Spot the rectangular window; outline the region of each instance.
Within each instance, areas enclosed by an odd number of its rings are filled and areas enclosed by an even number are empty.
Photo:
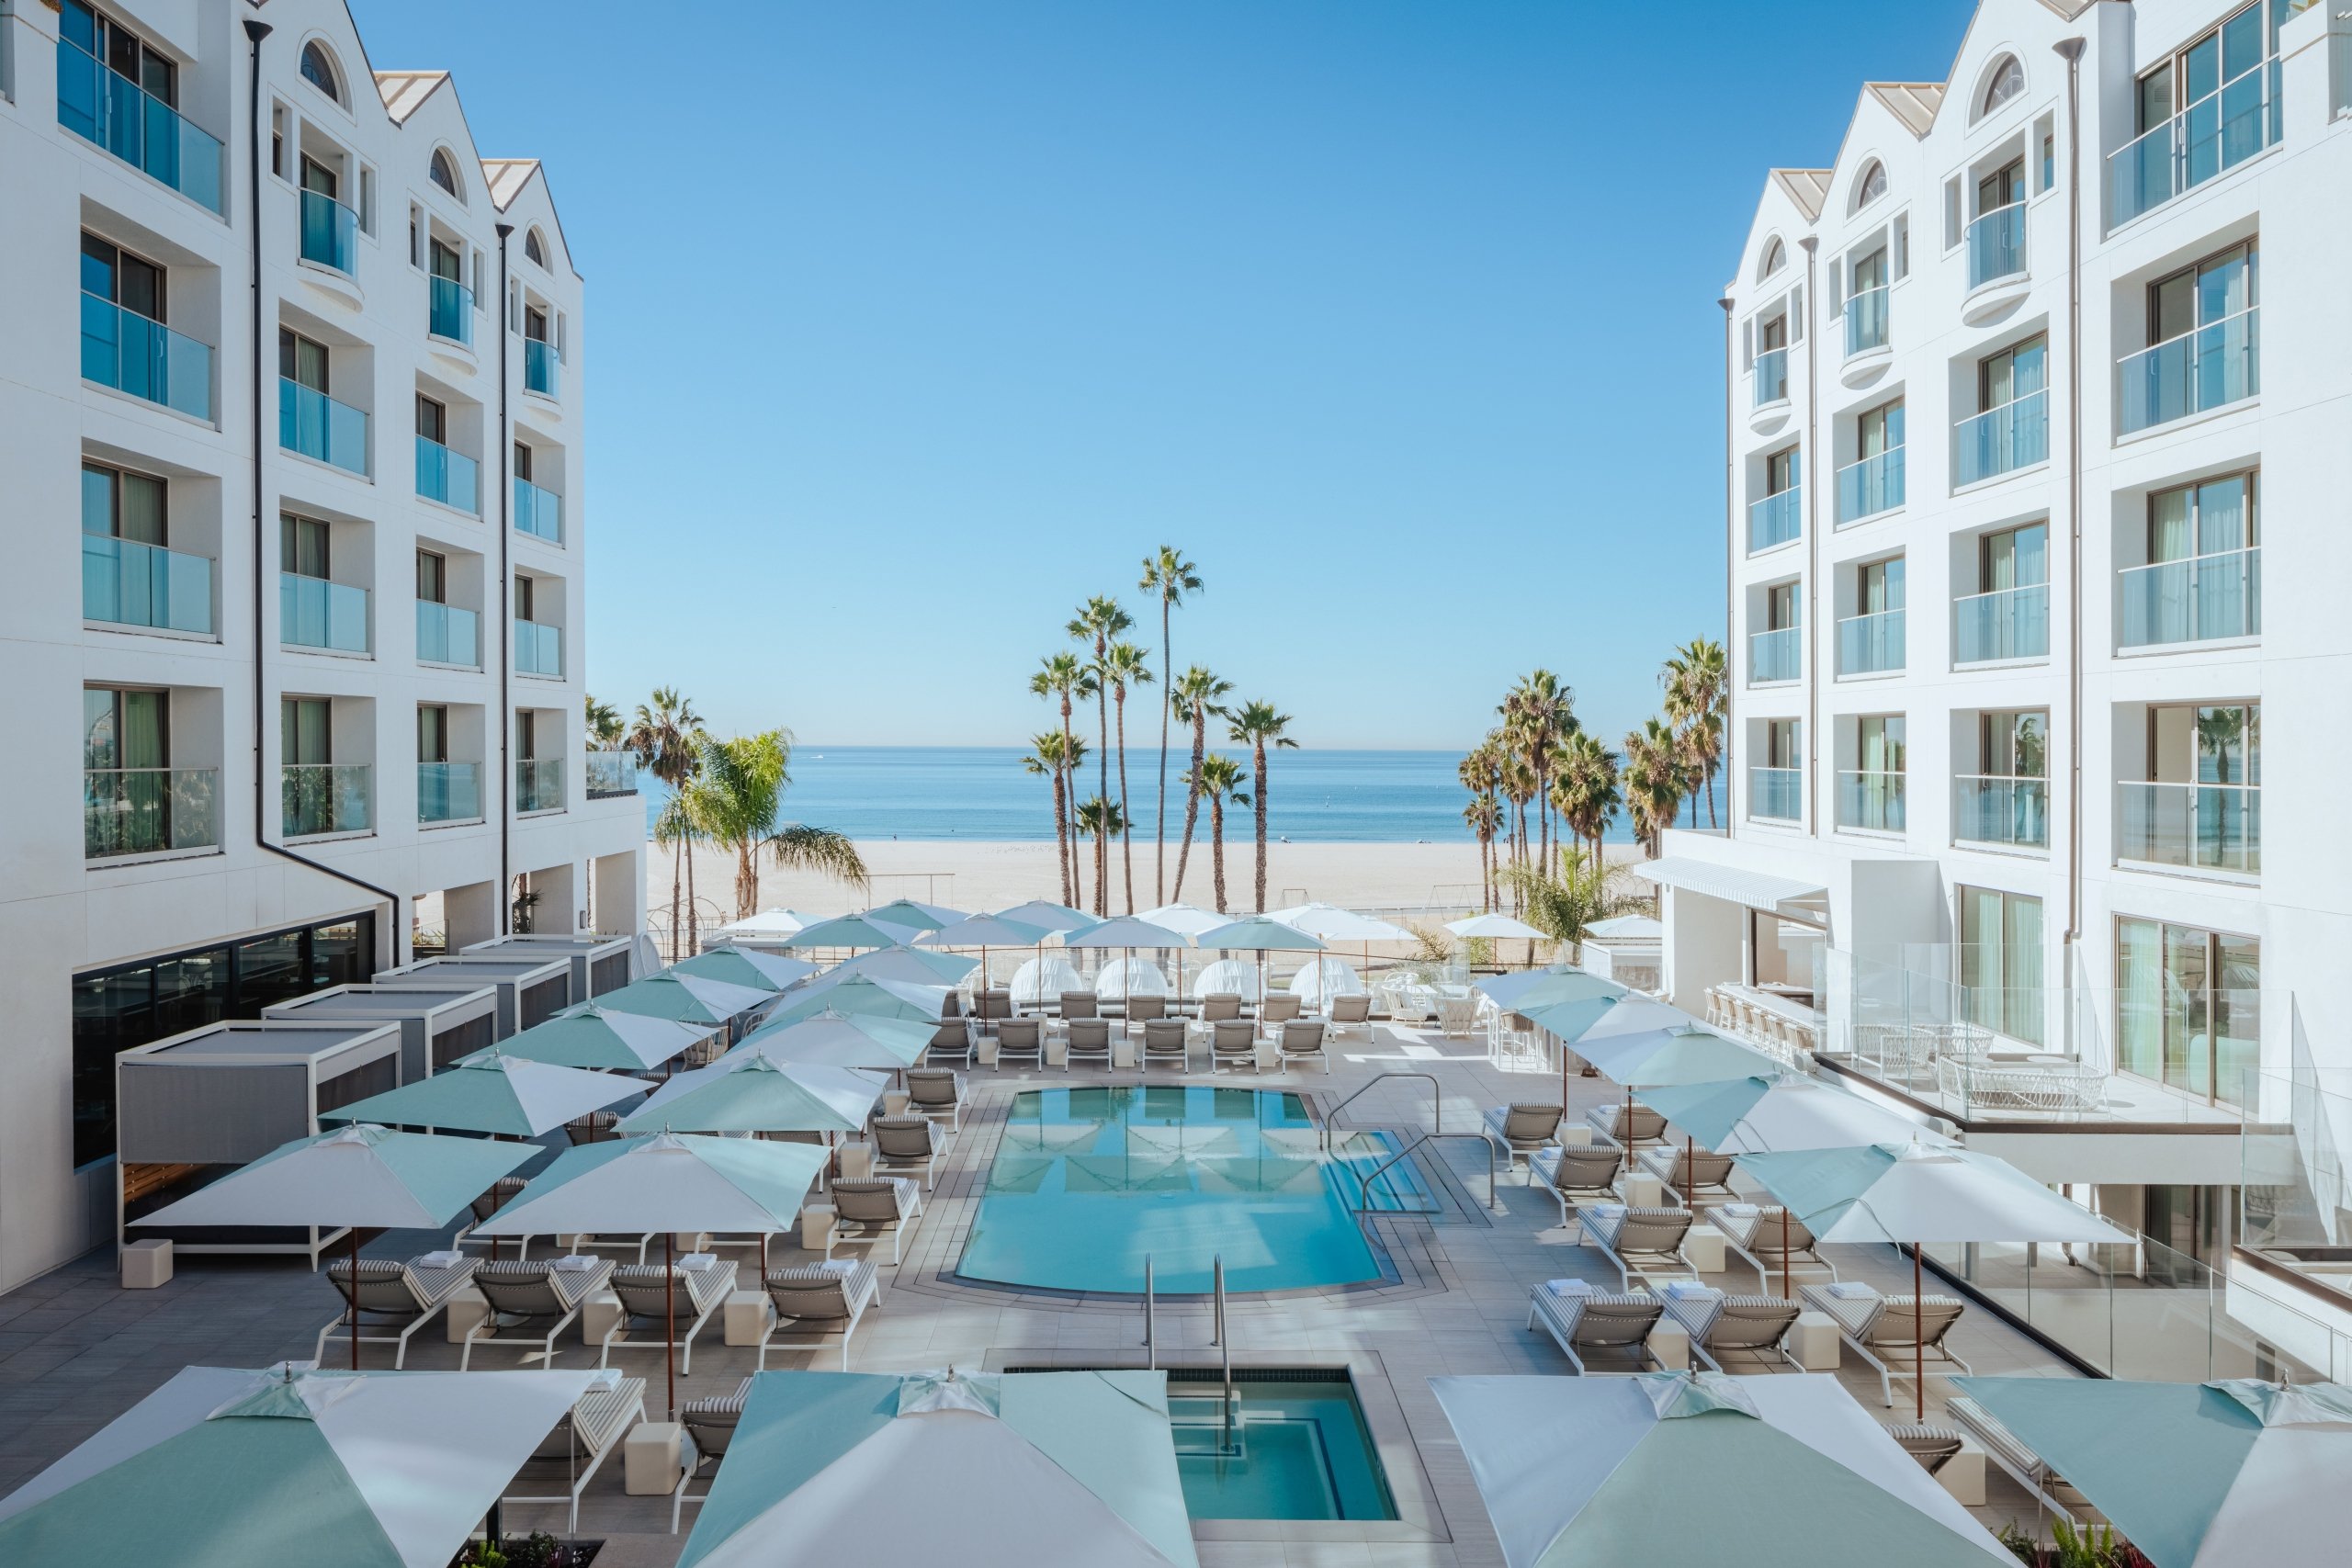
[[[538,755],[536,743],[538,728],[537,712],[524,708],[516,713],[516,744],[518,756],[526,760],[536,759]]]
[[[1987,357],[1979,363],[1978,391],[1980,411],[1989,411],[2041,392],[2046,385],[2046,340],[2037,337]]]
[[[81,284],[84,292],[158,322],[166,321],[165,269],[85,231],[81,240]]]
[[[536,597],[536,580],[526,575],[517,574],[514,585],[514,613],[519,620],[535,621],[536,617],[533,613]]]
[[[1944,248],[1949,251],[1961,245],[1965,233],[1965,222],[1962,209],[1962,188],[1961,177],[1956,175],[1947,181],[1944,189]]]
[[[1865,716],[1857,719],[1857,759],[1860,772],[1881,774],[1902,774],[1906,771],[1905,716]]]
[[[518,440],[514,446],[514,473],[515,478],[528,482],[533,477],[533,447]]]
[[[1890,281],[1886,249],[1882,245],[1853,263],[1852,288],[1854,294],[1860,295],[1882,287]]]
[[[1764,591],[1767,630],[1786,630],[1797,626],[1799,614],[1798,583],[1792,581],[1770,585]]]
[[[446,705],[421,705],[418,709],[418,761],[423,762],[446,762],[448,759],[449,714]]]
[[[2251,1102],[2253,1075],[2259,1063],[2260,956],[2257,940],[2133,918],[2118,919],[2117,980],[2118,1063],[2120,1069],[2214,1102],[2243,1106]]]
[[[1857,423],[1857,460],[1867,460],[1905,446],[1903,400],[1898,399],[1860,414]]]
[[[1856,569],[1856,614],[1862,616],[1905,609],[1905,558],[1897,556],[1880,560],[1863,563]]]
[[[1979,773],[1987,777],[2043,779],[2048,775],[2048,717],[2046,710],[1986,712],[1979,715]]]
[[[1908,214],[1898,214],[1892,222],[1893,275],[1895,281],[1901,280],[1908,276],[1910,270]]]
[[[545,313],[536,308],[526,306],[524,312],[524,335],[527,340],[544,342],[548,340],[548,320]]]
[[[2025,196],[2024,163],[2021,157],[1978,177],[1975,183],[1975,215],[1980,217],[2022,201]]]
[[[324,394],[329,392],[329,352],[325,345],[282,327],[279,335],[281,377],[307,389]]]
[[[1961,1005],[1965,1020],[2012,1040],[2039,1045],[2044,1037],[2042,907],[2041,898],[1962,886],[1958,890],[1961,947],[1957,965],[1961,986]]]
[[[419,549],[416,555],[416,594],[420,601],[435,604],[446,604],[447,590],[447,562],[446,557],[435,551]]]
[[[357,226],[361,231],[372,234],[375,231],[374,209],[373,171],[362,166],[358,180],[358,200],[355,210]]]
[[[2256,473],[2245,472],[2151,494],[2148,504],[2147,558],[2150,563],[2164,563],[2249,549],[2258,546]]]
[[[286,175],[285,146],[287,111],[283,104],[272,104],[270,169],[274,177],[284,178]]]
[[[318,520],[281,513],[281,570],[299,576],[323,580],[330,577],[330,525]]]
[[[2054,116],[2043,116],[2037,125],[2037,145],[2039,149],[2040,175],[2038,190],[2047,192],[2055,186],[2054,150],[2055,146]]]
[[[1978,551],[1979,592],[1989,592],[2044,584],[2048,582],[2047,523],[2037,523],[1981,536]]]
[[[412,203],[409,218],[409,259],[411,266],[422,267],[424,264],[424,254],[423,248],[423,226],[422,209]]]
[[[1766,727],[1766,767],[1792,770],[1802,768],[1801,719],[1769,720]]]
[[[127,539],[140,544],[162,547],[168,545],[167,491],[166,481],[100,465],[85,463],[83,470],[82,518],[85,534]]]
[[[437,445],[447,446],[447,410],[441,402],[421,393],[416,395],[416,434]]]
[[[1794,446],[1770,455],[1766,458],[1766,494],[1776,495],[1796,488],[1801,481],[1801,449]]]
[[[2258,258],[2256,242],[2248,240],[2147,286],[2149,344],[2160,344],[2234,315],[2258,304]],[[2217,344],[2213,351],[2218,357],[2222,348]]]
[[[321,765],[332,763],[331,702],[324,698],[289,696],[281,698],[281,763],[286,766]]]
[[[333,199],[338,197],[340,184],[339,174],[324,163],[305,153],[300,158],[300,188]]]
[[[455,282],[459,281],[461,276],[460,257],[456,250],[435,238],[430,240],[428,252],[431,276]]]

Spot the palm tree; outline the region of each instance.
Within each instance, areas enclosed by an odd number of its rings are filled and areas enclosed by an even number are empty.
[[[1113,644],[1105,655],[1104,669],[1114,707],[1118,761],[1118,806],[1123,821],[1122,842],[1126,913],[1134,914],[1134,886],[1131,836],[1132,821],[1129,812],[1124,727],[1124,706],[1129,687],[1150,683],[1154,680],[1146,650],[1134,643],[1123,641]]]
[[[1097,594],[1087,600],[1065,627],[1072,640],[1092,646],[1092,660],[1088,668],[1094,683],[1092,694],[1098,702],[1098,798],[1108,800],[1110,748],[1107,676],[1107,658],[1110,643],[1133,626],[1132,618],[1114,599]],[[1108,916],[1108,869],[1107,844],[1098,840],[1096,851],[1095,915]]]
[[[1499,825],[1499,810],[1492,795],[1480,794],[1463,808],[1463,815],[1479,847],[1481,879],[1482,910],[1491,910],[1494,907],[1495,867],[1493,862],[1493,845]]]
[[[662,815],[665,818],[698,766],[704,721],[676,688],[655,688],[649,705],[640,704],[622,744],[637,755],[640,766],[669,787],[673,798]],[[672,951],[673,959],[680,955],[679,897],[682,864],[688,908],[693,908],[692,866],[689,850],[690,826],[682,817],[665,839],[657,821],[656,843],[673,850],[673,882],[672,909]]]
[[[1476,831],[1481,821],[1486,824],[1481,839],[1482,908],[1490,910],[1498,907],[1499,858],[1494,843],[1502,832],[1497,750],[1489,739],[1469,751],[1458,765],[1457,775],[1465,789],[1472,794],[1476,813],[1465,807],[1465,818]]]
[[[1208,719],[1226,716],[1220,700],[1231,693],[1232,684],[1220,679],[1201,665],[1192,665],[1167,694],[1175,716],[1192,728],[1191,769],[1182,781],[1186,787],[1185,814],[1176,876],[1170,901],[1180,901],[1200,802],[1200,789],[1196,784],[1204,757]]]
[[[1685,760],[1706,792],[1710,829],[1718,826],[1713,781],[1722,763],[1728,678],[1724,651],[1722,644],[1702,637],[1679,648],[1667,660],[1659,677],[1665,689],[1665,713],[1681,733]],[[1696,792],[1691,800],[1691,826],[1696,827]]]
[[[590,697],[585,698],[584,721],[588,738],[597,747],[611,748],[620,745],[626,734],[625,723],[618,710],[613,705]]]
[[[1589,858],[1595,865],[1601,862],[1601,836],[1623,805],[1617,758],[1589,734],[1579,733],[1564,743],[1555,755],[1553,800],[1566,825],[1589,849]]]
[[[1516,823],[1510,840],[1513,850],[1513,864],[1527,864],[1530,850],[1527,807],[1535,795],[1533,772],[1527,761],[1514,747],[1506,744],[1498,758],[1498,776],[1499,794],[1511,807]],[[1515,891],[1514,908],[1518,908]]]
[[[1096,694],[1092,671],[1074,654],[1064,652],[1042,657],[1040,670],[1031,677],[1032,694],[1058,698],[1066,796],[1072,803],[1076,798],[1075,774],[1081,750],[1072,730],[1073,703]],[[1073,824],[1062,844],[1066,887],[1071,908],[1083,908],[1077,860],[1077,834]]]
[[[1173,695],[1170,630],[1170,612],[1183,602],[1184,594],[1200,592],[1204,585],[1194,566],[1172,546],[1164,545],[1145,559],[1138,589],[1157,595],[1161,609],[1163,639],[1160,682],[1163,686],[1155,852],[1155,906],[1170,901],[1166,889],[1165,842],[1165,814],[1168,776],[1169,735]]]
[[[1623,780],[1636,834],[1653,858],[1660,852],[1663,830],[1672,826],[1684,796],[1687,783],[1680,750],[1672,729],[1662,720],[1654,716],[1624,739]]]
[[[1228,715],[1228,738],[1251,747],[1254,784],[1255,909],[1263,912],[1267,904],[1268,747],[1296,749],[1298,743],[1284,733],[1291,717],[1277,711],[1270,703],[1255,700]]]
[[[1527,921],[1560,942],[1579,945],[1589,926],[1637,908],[1635,900],[1611,892],[1608,869],[1597,863],[1567,864],[1556,879],[1531,867],[1516,867],[1508,874],[1523,898]]]
[[[1072,901],[1071,865],[1069,834],[1068,793],[1065,781],[1071,769],[1063,731],[1048,730],[1032,738],[1033,751],[1022,761],[1025,770],[1035,775],[1051,775],[1056,840],[1060,862],[1060,897],[1067,905]]]
[[[1118,804],[1097,795],[1078,807],[1076,824],[1078,830],[1093,839],[1096,845],[1098,868],[1107,865],[1107,843],[1125,829],[1126,824]],[[1102,887],[1098,884],[1098,902]]]
[[[736,856],[735,893],[736,919],[747,919],[757,911],[759,853],[764,848],[780,868],[820,871],[861,888],[867,883],[866,870],[852,840],[833,830],[779,820],[784,795],[791,782],[788,771],[792,740],[789,731],[778,728],[745,737],[703,739],[699,773],[680,796],[689,821],[699,835],[733,850]]]
[[[1219,753],[1202,757],[1184,779],[1192,799],[1205,799],[1210,803],[1211,829],[1210,843],[1215,908],[1219,914],[1228,911],[1224,854],[1224,811],[1227,802],[1244,807],[1251,804],[1251,795],[1241,787],[1246,779],[1238,761]]]
[[[1536,864],[1549,864],[1548,765],[1551,753],[1560,739],[1577,728],[1572,710],[1573,691],[1560,683],[1554,672],[1539,668],[1519,680],[1498,708],[1509,742],[1524,761],[1532,778],[1530,799],[1537,805]]]

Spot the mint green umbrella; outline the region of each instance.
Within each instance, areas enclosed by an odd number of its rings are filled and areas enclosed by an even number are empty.
[[[604,1010],[717,1027],[771,1000],[770,993],[753,987],[669,971],[637,980],[597,997],[596,1004]]]
[[[1563,1042],[1560,1055],[1562,1106],[1567,1106],[1568,1043],[1577,1040],[1613,1010],[1628,992],[1623,985],[1577,971],[1544,975],[1535,984],[1510,988],[1511,1001],[1497,1001],[1497,1007],[1508,1007]]]
[[[618,1124],[618,1132],[628,1134],[663,1131],[713,1133],[743,1132],[854,1133],[861,1129],[886,1083],[883,1075],[847,1067],[794,1062],[747,1043],[714,1064],[676,1077]]]
[[[795,1022],[824,1013],[876,1017],[937,1024],[942,1014],[939,1005],[913,998],[907,988],[893,983],[855,976],[797,999],[789,999],[768,1019],[770,1025]]]
[[[847,915],[805,927],[778,944],[794,949],[820,948],[868,949],[903,945],[919,934],[919,931],[859,915]]]
[[[361,1122],[534,1138],[619,1100],[646,1092],[650,1086],[639,1080],[506,1055],[494,1047],[464,1058],[435,1075],[320,1115],[320,1121]]]
[[[805,1016],[774,1022],[751,1034],[721,1062],[756,1050],[775,1061],[891,1071],[906,1067],[919,1060],[936,1032],[936,1022],[910,1021],[869,1013],[842,1013],[821,1010]]]
[[[637,1071],[659,1066],[715,1032],[715,1026],[649,1016],[636,1011],[609,1010],[594,1001],[571,1006],[502,1043],[500,1049],[508,1056],[574,1067]]]
[[[906,928],[916,932],[934,931],[966,918],[963,912],[939,906],[922,904],[902,897],[885,905],[873,908],[864,912],[865,919],[877,923]]]
[[[804,960],[741,949],[723,944],[707,947],[702,952],[669,967],[669,974],[711,979],[775,994],[818,972],[816,965]]]
[[[827,975],[845,976],[856,975],[907,984],[954,987],[976,967],[976,959],[903,945],[867,951],[837,964]]]

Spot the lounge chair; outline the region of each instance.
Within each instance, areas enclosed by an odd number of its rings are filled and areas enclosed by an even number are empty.
[[[1665,1143],[1665,1118],[1645,1106],[1612,1102],[1609,1105],[1591,1108],[1587,1113],[1587,1121],[1599,1133],[1623,1148],[1634,1148]]]
[[[1730,1184],[1733,1167],[1732,1156],[1688,1147],[1677,1150],[1669,1145],[1643,1151],[1636,1158],[1643,1168],[1659,1180],[1669,1198],[1686,1207],[1697,1207],[1702,1201],[1736,1201],[1737,1195]]]
[[[2062,1477],[1989,1412],[1970,1397],[1955,1396],[1947,1401],[1944,1417],[1964,1435],[1974,1439],[1998,1467],[2057,1514],[2082,1523],[2105,1523],[2103,1517],[2079,1490]]]
[[[595,1111],[565,1123],[565,1132],[570,1144],[575,1146],[602,1140],[615,1135],[619,1118],[616,1112],[609,1111]]]
[[[563,1504],[569,1507],[569,1533],[576,1533],[579,1499],[605,1461],[620,1448],[625,1433],[643,1414],[645,1384],[642,1379],[620,1378],[605,1386],[592,1385],[548,1435],[510,1482],[500,1501],[506,1505]]]
[[[1583,1243],[1599,1247],[1621,1274],[1621,1288],[1630,1292],[1634,1279],[1648,1282],[1679,1280],[1697,1280],[1697,1270],[1680,1250],[1693,1216],[1687,1209],[1632,1208],[1608,1204],[1579,1211]]]
[[[1256,1029],[1250,1020],[1219,1020],[1210,1026],[1211,1066],[1213,1073],[1222,1067],[1235,1067],[1245,1065],[1254,1069],[1256,1066]]]
[[[1536,1102],[1514,1102],[1507,1107],[1489,1108],[1483,1115],[1485,1136],[1504,1156],[1507,1165],[1513,1161],[1528,1162],[1529,1179],[1532,1182],[1532,1156],[1553,1143],[1564,1113],[1559,1105]]]
[[[1113,1055],[1110,1021],[1094,1018],[1075,1020],[1069,1024],[1065,1063],[1065,1071],[1071,1070],[1081,1056],[1101,1062],[1105,1068],[1109,1067]]]
[[[863,1234],[856,1239],[868,1242],[887,1231],[892,1242],[892,1261],[895,1266],[900,1259],[900,1232],[923,1212],[920,1185],[910,1178],[887,1177],[868,1179],[837,1180],[831,1185],[830,1195],[834,1212],[834,1228],[825,1236],[824,1254],[831,1260],[834,1246],[849,1239],[839,1233],[854,1226]]]
[[[460,1371],[469,1370],[471,1350],[479,1340],[504,1337],[508,1329],[547,1330],[539,1339],[542,1371],[553,1367],[556,1358],[555,1342],[561,1331],[578,1317],[584,1303],[605,1285],[615,1268],[610,1260],[599,1258],[583,1269],[560,1269],[552,1261],[522,1262],[492,1261],[477,1267],[470,1280],[491,1308],[480,1323],[468,1332],[461,1353]]]
[[[1964,1303],[1954,1297],[1935,1294],[1883,1296],[1866,1286],[1849,1285],[1806,1285],[1801,1292],[1805,1302],[1836,1322],[1841,1339],[1880,1374],[1883,1404],[1893,1407],[1892,1380],[1917,1375],[1919,1354],[1923,1351],[1929,1371],[1956,1369],[1963,1374],[1973,1371],[1968,1363],[1946,1348],[1944,1341],[1964,1314]]]
[[[1238,993],[1212,993],[1202,997],[1198,1020],[1204,1024],[1213,1024],[1216,1021],[1237,1020],[1242,1016],[1242,998]]]
[[[1126,1032],[1132,1039],[1138,1032],[1138,1025],[1169,1017],[1169,998],[1159,995],[1130,995],[1125,998],[1124,1011]]]
[[[692,1460],[673,1494],[672,1535],[679,1531],[683,1506],[689,1501],[699,1505],[708,1495],[689,1495],[689,1484],[707,1469],[714,1472],[723,1461],[752,1389],[752,1380],[746,1377],[731,1395],[691,1400],[679,1408],[678,1416],[691,1442]]]
[[[967,1066],[976,1048],[976,1026],[967,1020],[958,1018],[941,1021],[921,1058],[927,1066],[952,1058],[960,1065]]]
[[[922,1114],[936,1121],[944,1118],[951,1132],[960,1130],[960,1115],[965,1100],[963,1078],[952,1070],[924,1067],[907,1070],[905,1077],[909,1098],[907,1109],[909,1114]]]
[[[606,1366],[611,1348],[671,1348],[673,1342],[664,1337],[673,1322],[681,1331],[673,1346],[681,1352],[680,1375],[690,1375],[692,1346],[696,1336],[731,1293],[736,1279],[736,1264],[715,1261],[695,1269],[677,1265],[617,1268],[611,1276],[611,1289],[620,1301],[621,1311],[602,1342],[598,1366]],[[649,1340],[633,1337],[640,1332],[658,1336]]]
[[[1932,1476],[1939,1472],[1964,1447],[1964,1438],[1959,1432],[1939,1426],[1889,1423],[1884,1426],[1888,1435]]]
[[[779,1318],[759,1340],[756,1371],[764,1371],[766,1356],[786,1324],[821,1336],[840,1333],[842,1370],[846,1371],[851,1338],[864,1312],[878,1303],[878,1279],[872,1263],[859,1262],[773,1270],[763,1283]],[[796,1348],[812,1343],[805,1340],[780,1342]]]
[[[327,1278],[347,1303],[356,1306],[357,1330],[364,1330],[372,1320],[380,1327],[398,1327],[398,1333],[371,1335],[358,1331],[359,1343],[395,1343],[395,1370],[401,1369],[410,1337],[445,1309],[452,1297],[467,1283],[481,1260],[467,1258],[453,1264],[428,1266],[423,1258],[405,1261],[358,1259],[356,1294],[353,1283],[353,1261],[345,1258],[328,1263]],[[313,1358],[323,1365],[327,1342],[341,1330],[347,1336],[355,1331],[350,1311],[341,1313],[320,1332]]]
[[[1590,1372],[1586,1358],[1604,1355],[1631,1363],[1621,1370],[1636,1373],[1653,1367],[1665,1370],[1648,1347],[1648,1337],[1664,1311],[1661,1299],[1646,1294],[1612,1294],[1591,1291],[1555,1292],[1549,1281],[1532,1286],[1527,1326],[1532,1330],[1540,1326],[1551,1336],[1580,1376]]]
[[[1278,1025],[1298,1019],[1303,1012],[1303,998],[1293,993],[1278,993],[1265,998],[1259,1010],[1259,1021],[1265,1029],[1269,1039],[1272,1038]]]
[[[1479,1003],[1476,998],[1442,997],[1437,1003],[1437,1020],[1441,1037],[1448,1039],[1468,1039],[1473,1037],[1477,1026]]]
[[[1319,1061],[1325,1075],[1330,1072],[1330,1059],[1323,1045],[1327,1025],[1319,1021],[1295,1020],[1280,1025],[1278,1050],[1285,1066],[1294,1061]]]
[[[1730,1249],[1758,1270],[1759,1289],[1770,1290],[1772,1276],[1811,1273],[1833,1282],[1838,1278],[1836,1267],[1818,1253],[1815,1234],[1801,1221],[1776,1205],[1728,1204],[1713,1205],[1702,1212],[1711,1224],[1724,1233]]]
[[[1762,1362],[1783,1361],[1793,1370],[1804,1370],[1784,1343],[1803,1308],[1797,1303],[1766,1295],[1729,1295],[1716,1290],[1680,1292],[1668,1291],[1665,1308],[1690,1330],[1693,1354],[1713,1370],[1725,1371],[1724,1359],[1741,1357]]]
[[[1005,1020],[999,1025],[997,1064],[1001,1069],[1007,1058],[1020,1057],[1042,1066],[1043,1055],[1043,1021],[1034,1017]]]
[[[1577,1204],[1581,1201],[1612,1203],[1617,1201],[1614,1187],[1623,1152],[1605,1143],[1588,1146],[1570,1145],[1537,1151],[1527,1160],[1531,1183],[1551,1192],[1560,1206],[1562,1225],[1581,1223]]]
[[[460,1248],[469,1245],[489,1247],[493,1258],[497,1255],[501,1237],[476,1237],[472,1233],[475,1227],[491,1217],[525,1189],[527,1183],[524,1177],[509,1176],[498,1179],[492,1189],[470,1201],[470,1221],[457,1232],[452,1246]],[[517,1244],[517,1258],[523,1256],[528,1238],[519,1238]]]
[[[938,1145],[935,1124],[926,1116],[878,1117],[870,1124],[874,1145],[874,1168],[877,1172],[922,1168],[924,1186],[927,1190],[933,1184]]]
[[[1093,1019],[1101,1016],[1099,999],[1093,991],[1064,991],[1059,994],[1058,1016],[1066,1022],[1078,1019]]]
[[[1374,1037],[1371,1018],[1372,998],[1367,995],[1333,996],[1329,1000],[1328,1016],[1330,1036],[1335,1039],[1342,1030],[1361,1031],[1365,1040],[1370,1042]]]
[[[994,1033],[998,1024],[1016,1015],[1009,989],[990,989],[979,992],[974,997],[971,1021],[980,1033]]]
[[[1156,1019],[1145,1022],[1141,1057],[1144,1067],[1172,1063],[1180,1072],[1189,1074],[1190,1050],[1188,1026],[1184,1021],[1178,1019]]]

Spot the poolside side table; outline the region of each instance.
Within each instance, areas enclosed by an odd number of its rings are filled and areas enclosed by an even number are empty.
[[[1112,1063],[1114,1070],[1134,1070],[1137,1066],[1137,1044],[1135,1039],[1125,1034],[1114,1037],[1112,1043]]]
[[[158,1289],[171,1280],[174,1272],[173,1244],[169,1238],[145,1238],[124,1245],[119,1255],[119,1283],[123,1289]]]
[[[822,1256],[827,1253],[832,1236],[836,1214],[836,1209],[831,1204],[809,1204],[801,1209],[801,1245],[804,1249]]]
[[[873,1145],[864,1143],[844,1143],[839,1147],[840,1162],[840,1179],[857,1181],[870,1179],[872,1172]]]
[[[1810,1372],[1836,1372],[1841,1360],[1841,1346],[1837,1324],[1828,1314],[1814,1308],[1800,1313],[1792,1328],[1789,1344],[1792,1352],[1804,1370]]]
[[[1963,1437],[1962,1449],[1936,1473],[1935,1478],[1952,1498],[1965,1506],[1979,1507],[1984,1506],[1986,1453],[1973,1438]]]
[[[1069,1040],[1066,1032],[1060,1033],[1048,1032],[1043,1039],[1042,1065],[1046,1067],[1067,1067],[1069,1059]]]
[[[1683,1244],[1683,1255],[1701,1274],[1723,1273],[1725,1264],[1725,1238],[1723,1233],[1712,1227],[1694,1224],[1686,1235]],[[1835,1337],[1833,1326],[1832,1340],[1834,1348]]]
[[[775,1320],[773,1302],[764,1291],[737,1291],[729,1294],[724,1305],[724,1343],[729,1346],[741,1347],[756,1346]]]
[[[1662,1315],[1647,1337],[1648,1349],[1663,1368],[1672,1371],[1683,1371],[1690,1367],[1690,1339],[1688,1328],[1671,1316]]]
[[[622,1304],[616,1293],[607,1290],[592,1294],[582,1305],[580,1322],[583,1346],[601,1347],[604,1338],[619,1325],[623,1317]]]
[[[469,1284],[461,1287],[449,1298],[445,1314],[446,1337],[447,1344],[462,1344],[469,1333],[490,1315],[489,1303],[478,1288]]]
[[[1257,1071],[1261,1074],[1279,1071],[1283,1066],[1279,1042],[1261,1039],[1255,1044],[1255,1063]]]
[[[902,1089],[891,1089],[883,1094],[883,1114],[887,1117],[899,1117],[905,1115],[910,1100],[910,1092]]]
[[[628,1432],[624,1444],[625,1490],[627,1495],[640,1496],[669,1495],[695,1457],[694,1448],[681,1422],[640,1422]]]
[[[998,1066],[1000,1043],[998,1037],[991,1033],[983,1033],[975,1043],[974,1057],[977,1066],[994,1068]]]

